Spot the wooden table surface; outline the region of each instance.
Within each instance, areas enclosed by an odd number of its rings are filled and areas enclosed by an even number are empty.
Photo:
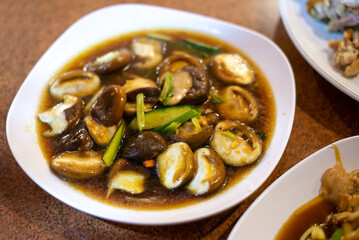
[[[100,0],[93,1],[85,0],[30,0],[0,0],[0,7],[0,152],[0,239],[154,239],[226,239],[237,220],[262,191],[281,175],[297,163],[319,149],[333,142],[359,133],[359,103],[339,91],[318,74],[301,56],[292,43],[286,32],[281,19],[277,0],[184,0],[180,1],[170,0],[132,0],[128,1]],[[296,111],[292,133],[285,151],[278,165],[267,181],[245,201],[227,211],[203,220],[175,226],[140,226],[108,222],[76,210],[51,196],[35,184],[21,169],[12,155],[7,142],[5,130],[6,117],[11,103],[23,81],[45,51],[70,25],[83,16],[97,9],[118,3],[140,3],[156,5],[188,11],[220,19],[258,31],[271,39],[284,51],[292,65],[295,74],[297,95]]]

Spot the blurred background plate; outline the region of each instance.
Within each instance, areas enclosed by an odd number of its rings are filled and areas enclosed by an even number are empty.
[[[307,12],[306,7],[306,2],[309,0],[279,0],[281,17],[287,32],[291,39],[297,49],[306,60],[316,71],[337,88],[349,96],[358,101],[359,101],[359,77],[349,78],[344,77],[341,70],[334,68],[333,51],[328,46],[328,40],[342,38],[342,34],[329,32],[326,31],[326,24],[313,19]]]

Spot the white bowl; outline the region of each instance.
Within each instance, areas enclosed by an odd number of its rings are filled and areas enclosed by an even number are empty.
[[[318,196],[321,184],[321,178],[326,170],[333,167],[336,162],[335,151],[331,144],[318,151],[305,159],[292,168],[275,181],[269,188],[265,190],[245,212],[236,224],[228,238],[228,240],[244,239],[248,240],[269,239],[273,239],[284,223],[285,223],[295,210],[315,197]],[[359,136],[347,138],[334,143],[338,147],[344,168],[349,172],[359,168],[359,163],[357,160],[359,153]],[[260,231],[256,228],[252,228],[255,226],[260,226]]]
[[[7,137],[12,152],[18,163],[34,182],[50,194],[67,204],[81,211],[107,220],[137,224],[155,225],[180,223],[200,219],[220,212],[241,202],[259,187],[266,179],[278,163],[287,143],[292,127],[295,108],[295,88],[294,79],[291,67],[285,56],[277,46],[265,37],[253,31],[228,23],[203,16],[165,8],[134,4],[124,4],[104,8],[93,12],[80,19],[58,38],[37,63],[24,82],[13,101],[7,117]],[[264,72],[272,88],[276,104],[276,112],[277,120],[272,141],[262,160],[246,178],[224,192],[198,204],[169,210],[135,210],[111,206],[90,198],[60,179],[50,171],[39,147],[35,129],[35,117],[39,104],[39,97],[50,78],[71,59],[81,52],[93,45],[123,33],[154,28],[186,29],[210,35],[224,40],[244,51]]]

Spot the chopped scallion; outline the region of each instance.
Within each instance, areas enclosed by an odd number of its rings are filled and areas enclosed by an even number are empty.
[[[192,118],[191,119],[191,120],[193,124],[198,131],[202,131],[202,129],[199,122],[198,117],[194,117]]]
[[[173,41],[173,38],[169,36],[157,33],[150,33],[146,35],[148,36],[148,37],[159,40],[168,41]]]
[[[257,132],[256,131],[257,136],[262,140],[265,140],[267,136],[267,133]]]
[[[212,90],[211,89],[210,93],[209,93],[211,98],[214,103],[223,103],[224,101],[220,95],[216,92]]]
[[[148,72],[144,75],[144,78],[148,78],[152,76],[156,71],[156,67],[154,68],[153,68]]]
[[[118,127],[115,133],[111,139],[108,146],[107,147],[102,158],[104,161],[107,167],[110,167],[115,159],[116,156],[121,144],[123,138],[124,128],[124,122],[122,121]]]
[[[165,106],[167,106],[171,97],[172,97],[173,87],[173,75],[169,72],[167,72],[165,79],[165,80],[162,91],[161,92],[159,99],[163,104]]]
[[[172,122],[171,124],[166,127],[166,128],[162,130],[162,134],[164,135],[168,135],[166,136],[170,135],[176,131],[177,129],[181,124],[180,122]]]
[[[340,228],[336,229],[336,230],[329,239],[330,240],[340,240],[341,238],[344,234],[344,230],[343,228]]]
[[[233,135],[235,134],[228,132],[224,131],[220,133],[222,134],[233,139],[234,141],[236,139],[236,135]]]
[[[125,199],[129,201],[135,202],[150,203],[155,201],[149,198],[140,198],[125,196]]]
[[[200,42],[196,40],[188,39],[184,39],[183,42],[175,42],[173,38],[169,36],[163,34],[155,33],[148,33],[147,36],[154,39],[159,40],[166,41],[167,43],[186,50],[198,55],[204,58],[208,58],[212,55],[222,52],[222,49]]]
[[[138,93],[136,97],[136,108],[137,118],[138,128],[141,133],[142,130],[145,126],[145,120],[144,103],[144,94],[142,93]]]
[[[216,47],[210,46],[207,44],[191,39],[186,39],[183,41],[198,49],[206,52],[212,55],[215,54],[222,52],[222,50],[221,49]]]
[[[175,119],[170,122],[152,130],[154,131],[164,135],[168,134],[166,129],[170,124],[174,122],[182,124],[186,122],[192,118],[200,115],[201,113],[201,108],[199,107],[193,107],[192,109],[185,113],[181,115]]]

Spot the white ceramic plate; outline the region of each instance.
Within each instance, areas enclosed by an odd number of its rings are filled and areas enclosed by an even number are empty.
[[[287,220],[294,211],[304,204],[318,195],[321,184],[321,180],[322,176],[326,170],[334,166],[336,159],[334,149],[331,144],[318,151],[302,161],[288,171],[279,178],[268,188],[264,191],[246,211],[236,224],[229,236],[228,240],[241,239],[251,240],[266,239],[273,239],[281,227]],[[359,153],[359,136],[347,138],[334,143],[339,149],[343,164],[347,171],[351,171],[355,169],[359,169],[359,163],[358,159]]]
[[[313,68],[327,80],[337,88],[349,96],[358,101],[359,101],[359,76],[351,79],[345,78],[340,70],[334,68],[333,52],[328,46],[328,40],[342,38],[341,33],[330,33],[326,31],[326,25],[310,17],[306,10],[306,5],[307,0],[279,0],[281,16],[285,27],[292,41],[300,53]]]
[[[285,56],[279,48],[269,40],[261,35],[252,31],[232,24],[202,16],[175,10],[152,6],[131,4],[123,4],[101,9],[87,15],[71,26],[46,52],[32,70],[24,82],[14,100],[8,114],[7,123],[7,137],[12,152],[18,163],[31,179],[50,194],[67,204],[77,209],[104,219],[128,223],[156,225],[181,223],[206,217],[224,210],[238,203],[247,197],[261,185],[274,169],[284,150],[290,134],[294,117],[295,103],[295,88],[294,79],[291,67]],[[150,211],[125,209],[104,204],[88,197],[73,188],[60,179],[51,172],[40,150],[37,140],[34,123],[40,95],[49,80],[62,66],[79,53],[93,45],[120,34],[138,30],[154,28],[186,29],[211,35],[220,38],[241,49],[258,64],[269,80],[272,88],[276,104],[277,123],[272,143],[258,166],[252,171],[248,177],[223,193],[195,205],[170,210]]]

